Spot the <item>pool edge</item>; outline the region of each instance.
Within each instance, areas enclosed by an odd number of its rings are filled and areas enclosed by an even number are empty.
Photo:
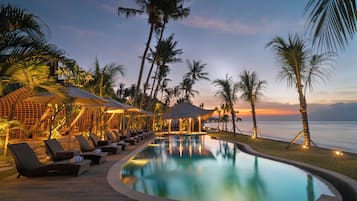
[[[245,152],[251,154],[261,157],[280,162],[294,166],[300,168],[320,177],[328,182],[328,184],[333,186],[338,192],[342,198],[343,201],[357,201],[357,181],[351,178],[336,172],[315,166],[311,165],[305,163],[287,159],[269,155],[267,154],[261,153],[255,150],[248,145],[240,142],[227,140],[223,140],[225,141],[237,144],[240,149]],[[218,140],[222,140],[224,139],[216,138]]]
[[[121,171],[119,171],[126,162],[132,157],[146,148],[148,144],[149,144],[154,141],[156,136],[142,144],[130,153],[117,162],[108,170],[107,177],[107,181],[108,183],[115,191],[120,193],[132,199],[139,201],[177,201],[171,199],[154,196],[136,191],[130,188],[126,185],[121,182],[120,179]]]

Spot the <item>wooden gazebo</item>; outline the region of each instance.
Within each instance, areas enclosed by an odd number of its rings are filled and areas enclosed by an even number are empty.
[[[182,124],[183,126],[183,120],[188,119],[188,124],[187,133],[191,133],[196,132],[200,133],[202,132],[201,127],[202,129],[201,121],[210,118],[214,111],[215,110],[208,110],[192,105],[194,104],[188,103],[179,103],[170,108],[166,113],[162,115],[162,118],[168,121],[168,134],[172,133],[171,128],[172,120],[178,120],[179,126],[179,134],[183,134]],[[194,132],[194,120],[197,119],[198,123],[198,130]]]

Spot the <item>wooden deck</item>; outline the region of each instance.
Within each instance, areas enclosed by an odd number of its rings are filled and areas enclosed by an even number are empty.
[[[89,170],[89,171],[77,177],[67,176],[53,176],[34,178],[19,177],[20,179],[15,178],[18,175],[13,175],[1,181],[0,188],[0,200],[3,201],[42,201],[46,200],[51,201],[75,201],[79,200],[88,201],[107,201],[111,200],[120,201],[133,201],[133,200],[113,190],[107,182],[107,172],[112,165],[134,150],[144,142],[143,142],[138,145],[128,147],[130,148],[118,155],[111,155],[107,157],[107,161],[100,165],[92,165]]]

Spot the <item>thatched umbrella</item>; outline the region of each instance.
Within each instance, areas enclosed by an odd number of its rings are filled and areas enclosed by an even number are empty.
[[[83,114],[85,112],[86,108],[99,107],[103,106],[103,104],[107,102],[107,101],[87,91],[71,86],[67,86],[69,87],[65,87],[66,92],[68,97],[71,101],[72,104],[82,106],[80,111],[77,116],[76,116],[68,128],[65,129],[70,130]],[[57,96],[49,92],[43,92],[33,96],[26,99],[24,100],[38,103],[43,104],[50,104],[54,105],[65,104],[64,101]],[[69,138],[68,145],[70,148],[70,135],[69,133]],[[50,137],[52,132],[50,128]]]
[[[190,103],[179,103],[170,108],[167,112],[162,115],[163,120],[164,119],[168,119],[169,121],[169,134],[171,130],[171,123],[172,119],[178,119],[179,121],[180,134],[182,131],[182,119],[189,119],[189,129],[188,129],[190,132],[191,123],[191,119],[193,118],[197,118],[199,122],[199,132],[201,132],[201,120],[203,120],[207,119],[212,115],[215,110],[209,110],[203,109],[194,105]]]
[[[122,114],[124,118],[125,112],[136,112],[141,110],[133,106],[123,103],[117,101],[112,99],[106,98],[104,99],[108,102],[103,105],[106,107],[106,113],[111,113],[112,115],[107,122],[108,124],[114,116],[116,114]],[[123,117],[121,125],[122,129],[124,128],[124,119]]]

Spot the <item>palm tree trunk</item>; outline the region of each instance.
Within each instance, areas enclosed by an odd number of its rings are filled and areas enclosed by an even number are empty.
[[[219,114],[218,119],[218,123],[217,128],[219,132],[220,130],[220,118],[221,120],[220,115],[222,113],[218,112],[218,116]]]
[[[156,82],[156,80],[158,73],[159,66],[157,64],[157,67],[155,71],[155,75],[153,81],[150,94],[150,97],[153,98],[153,94]]]
[[[257,134],[258,130],[257,129],[256,114],[255,109],[255,105],[253,100],[251,100],[252,115],[253,121],[253,133],[252,138],[257,138]]]
[[[159,79],[156,86],[154,94],[154,97],[152,98],[156,99],[157,97],[158,92],[161,84],[162,78],[159,78]]]
[[[150,29],[149,35],[147,40],[145,49],[142,58],[139,73],[138,79],[137,83],[136,88],[134,99],[134,105],[137,105],[137,101],[140,88],[141,81],[144,67],[146,57],[148,50],[150,46],[152,36],[154,29],[154,24],[151,24]]]
[[[233,129],[234,135],[236,132],[236,126],[235,122],[236,124],[235,119],[235,113],[233,104],[231,102],[230,106],[231,104],[231,113],[232,119]]]
[[[309,127],[308,121],[307,108],[305,96],[302,94],[302,90],[299,90],[300,107],[300,111],[302,119],[303,127],[304,140],[304,144],[306,148],[310,148],[311,144],[311,141]]]
[[[140,105],[140,109],[142,107],[144,98],[146,94],[146,91],[148,87],[149,80],[151,76],[152,71],[155,63],[157,59],[157,55],[156,53],[153,59],[152,63],[145,82],[143,86],[143,92]],[[162,40],[163,35],[165,28],[166,22],[164,22],[162,26],[160,36],[158,41],[158,45]]]

